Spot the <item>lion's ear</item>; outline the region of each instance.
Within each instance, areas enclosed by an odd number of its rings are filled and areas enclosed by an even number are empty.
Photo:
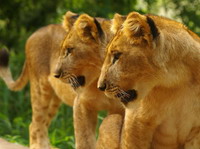
[[[141,43],[142,40],[146,40],[149,43],[159,35],[159,33],[158,29],[155,24],[152,18],[151,17],[142,15],[136,12],[133,12],[129,14],[126,20],[123,25],[124,25],[124,32],[127,36],[133,40],[133,43]]]
[[[126,16],[121,15],[117,13],[116,13],[113,18],[112,21],[111,31],[114,35],[117,31],[122,25],[126,19]]]
[[[78,34],[83,41],[85,41],[94,40],[98,42],[102,35],[103,35],[103,31],[100,24],[99,23],[95,18],[88,16],[90,15],[84,14],[82,15],[81,15],[75,23],[75,26]]]
[[[72,27],[74,23],[79,16],[79,15],[70,11],[67,11],[65,15],[64,14],[62,24],[64,28],[66,31],[66,32],[70,32],[69,31]]]

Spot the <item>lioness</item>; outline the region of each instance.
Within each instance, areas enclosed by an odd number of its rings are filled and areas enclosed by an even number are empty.
[[[75,90],[78,96],[75,100],[73,108],[74,112],[74,123],[76,143],[76,149],[94,149],[96,144],[95,137],[95,131],[97,120],[97,112],[101,110],[105,110],[111,113],[118,113],[124,116],[124,109],[122,105],[119,101],[117,102],[108,98],[101,92],[97,88],[97,81],[100,74],[101,67],[103,62],[105,52],[104,48],[112,36],[110,29],[111,21],[99,18],[96,19],[85,14],[81,14],[72,27],[64,27],[69,31],[63,43],[62,48],[60,54],[60,59],[58,63],[57,68],[55,72],[55,76],[61,80],[66,83],[70,83]],[[115,18],[116,17],[122,20],[120,16],[116,14]],[[84,131],[89,130],[91,131]]]
[[[115,98],[117,103],[120,99],[126,108],[124,124],[121,137],[122,141],[121,149],[184,149],[200,149],[200,66],[200,38],[182,24],[172,20],[157,16],[149,15],[142,15],[136,12],[131,12],[121,27],[117,31],[113,39],[107,48],[106,56],[98,83],[98,87],[105,92],[108,97]]]
[[[30,125],[30,149],[49,149],[50,147],[48,139],[48,127],[60,104],[61,100],[68,105],[73,106],[73,102],[76,94],[70,85],[64,83],[59,80],[54,78],[51,74],[55,69],[55,65],[57,60],[59,56],[59,51],[62,40],[66,37],[66,32],[62,25],[50,25],[40,29],[34,33],[30,36],[26,43],[26,60],[24,64],[24,68],[19,78],[15,81],[13,81],[9,67],[7,66],[8,62],[8,54],[6,50],[2,50],[0,53],[0,75],[10,89],[16,91],[22,89],[27,83],[29,79],[30,83],[31,94],[32,112],[32,121]],[[68,20],[68,26],[72,25],[75,20],[78,16],[75,13],[67,12],[64,19]]]

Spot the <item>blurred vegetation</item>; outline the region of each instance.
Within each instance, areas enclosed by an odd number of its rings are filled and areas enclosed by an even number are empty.
[[[10,50],[11,56],[10,64],[14,77],[17,78],[21,71],[25,57],[24,50],[25,43],[27,39],[34,31],[43,26],[53,23],[53,24],[61,22],[62,16],[68,10],[78,13],[87,13],[92,16],[97,16],[111,18],[116,12],[125,15],[131,11],[137,11],[141,13],[151,13],[172,18],[182,22],[195,32],[200,35],[200,0],[123,0],[55,0],[51,1],[47,0],[1,0],[0,9],[0,48],[6,47]],[[9,91],[2,80],[0,80],[0,136],[12,142],[18,142],[25,145],[28,145],[28,127],[31,120],[31,110],[29,90],[29,85],[23,91],[17,92],[13,92]],[[74,148],[74,139],[72,119],[72,108],[65,105],[62,105],[57,115],[54,119],[49,130],[49,134],[51,142],[54,146],[60,147],[62,149],[66,148],[69,149]],[[99,115],[99,121],[101,121],[105,113]]]

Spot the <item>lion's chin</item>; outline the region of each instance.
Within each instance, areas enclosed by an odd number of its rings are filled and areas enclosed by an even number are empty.
[[[71,87],[75,90],[79,88],[79,87],[83,87],[85,85],[86,81],[85,77],[83,76],[76,76],[78,77],[72,76],[74,77],[66,77],[58,78],[64,83],[70,84]]]
[[[127,95],[127,96],[120,97],[119,95],[116,97],[120,98],[121,102],[126,105],[127,104],[132,101],[136,99],[137,99],[137,91],[133,89],[131,90],[129,90],[125,91]]]
[[[85,84],[85,76],[78,76],[77,78],[77,82],[78,82],[80,86],[84,86]]]
[[[136,99],[137,99],[137,97],[138,95],[136,90],[135,89],[131,89],[131,90],[124,91],[123,93],[118,93],[113,95],[112,93],[105,91],[105,94],[107,97],[119,100],[119,98],[121,102],[126,105],[127,104],[132,101]]]

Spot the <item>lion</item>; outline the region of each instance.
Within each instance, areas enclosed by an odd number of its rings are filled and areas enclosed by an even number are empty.
[[[128,149],[200,149],[200,66],[200,38],[181,23],[162,17],[151,15],[143,15],[136,12],[130,12],[123,24],[117,25],[119,26],[113,38],[107,47],[107,51],[98,82],[98,88],[103,91],[109,98],[113,98],[116,102],[121,101],[125,108],[125,115],[123,127],[121,131],[121,149]]]
[[[13,79],[10,70],[8,66],[8,53],[5,49],[0,51],[0,75],[10,89],[16,91],[20,90],[27,84],[28,80],[30,81],[31,91],[31,97],[32,107],[33,111],[32,122],[30,126],[30,148],[33,149],[49,149],[50,147],[48,139],[47,129],[61,102],[62,101],[68,105],[73,106],[74,100],[77,95],[77,90],[74,90],[76,86],[70,85],[65,82],[60,81],[54,77],[55,75],[54,73],[56,62],[60,54],[59,48],[61,43],[68,33],[70,28],[72,28],[73,24],[78,17],[78,15],[68,11],[64,17],[63,26],[59,25],[50,25],[39,30],[34,33],[28,40],[26,44],[26,61],[24,65],[24,68],[19,78],[15,82]],[[80,124],[86,124],[88,129],[82,129],[82,126],[78,127],[78,131],[82,132],[80,135],[75,134],[81,137],[79,142],[77,137],[76,141],[78,145],[79,143],[81,148],[94,148],[95,144],[95,130],[97,114],[97,111],[105,109],[105,110],[109,109],[109,113],[120,113],[120,115],[124,115],[124,108],[118,103],[113,102],[113,103],[108,100],[103,101],[98,105],[96,105],[92,102],[98,98],[104,98],[106,97],[95,88],[97,81],[97,76],[94,76],[95,82],[89,87],[84,87],[85,93],[79,94],[84,97],[90,96],[90,92],[86,90],[88,90],[91,88],[99,94],[92,93],[91,95],[95,97],[90,104],[89,99],[85,99],[88,107],[83,114],[88,114],[79,119]],[[98,58],[92,62],[98,67],[98,71],[100,74],[100,69],[103,59]],[[96,19],[108,29],[110,25],[110,21],[106,21],[100,18]],[[117,14],[115,16],[116,20],[121,20],[125,18]],[[75,114],[77,118],[81,117],[80,113]],[[111,35],[107,34],[106,38],[110,38]],[[96,44],[95,41],[91,41],[91,44]],[[83,110],[78,107],[75,105],[76,109]],[[82,108],[87,108],[85,103]],[[92,118],[87,118],[91,113]],[[84,67],[85,71],[90,71]],[[83,142],[84,146],[81,146],[81,142]],[[100,145],[102,141],[98,141]],[[97,22],[96,23],[97,25],[101,25]],[[110,107],[111,103],[114,106]],[[88,47],[89,50],[93,48]],[[97,50],[98,54],[101,52]],[[101,54],[104,54],[103,50]],[[98,94],[102,96],[98,97]],[[87,86],[88,82],[85,83]],[[93,115],[95,117],[93,120]],[[100,37],[104,40],[104,38]],[[71,86],[74,88],[73,90]],[[94,112],[93,114],[90,112]],[[90,139],[92,140],[90,143]],[[89,114],[85,113],[88,112]]]
[[[57,60],[59,56],[59,51],[61,43],[65,37],[67,33],[62,25],[55,25],[51,24],[38,30],[30,36],[26,43],[26,59],[24,65],[23,70],[19,78],[15,82],[13,79],[10,70],[8,66],[8,53],[5,49],[0,51],[0,77],[4,80],[10,90],[16,91],[21,90],[30,80],[30,87],[32,110],[32,121],[29,128],[30,140],[30,149],[49,149],[50,145],[48,139],[48,127],[52,119],[56,113],[61,101],[72,107],[76,94],[70,85],[66,84],[55,78],[52,74],[55,69],[55,65]],[[68,22],[68,26],[72,25],[78,16],[70,11],[66,13],[65,18]]]
[[[95,132],[97,121],[97,117],[98,111],[105,110],[110,114],[118,114],[124,117],[124,108],[120,101],[117,102],[106,97],[103,92],[100,92],[97,88],[97,81],[100,74],[101,68],[104,58],[105,52],[104,48],[109,41],[113,35],[110,28],[112,21],[100,18],[94,18],[86,14],[82,14],[75,22],[73,26],[64,26],[69,31],[64,41],[60,52],[60,56],[55,73],[55,77],[62,81],[62,82],[70,84],[74,89],[77,94],[77,98],[75,99],[73,108],[74,116],[74,125],[75,131],[76,149],[94,149],[96,145]],[[116,13],[115,18],[122,21],[124,17],[117,14]],[[65,19],[63,22],[65,25]],[[84,131],[89,130],[91,131]]]

